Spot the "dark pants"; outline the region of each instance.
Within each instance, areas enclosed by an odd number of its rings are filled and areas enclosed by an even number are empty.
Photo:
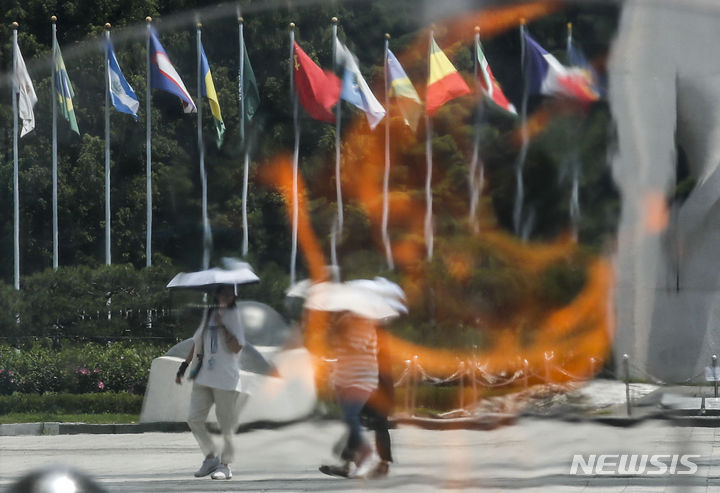
[[[375,439],[377,452],[381,460],[389,462],[393,462],[391,450],[391,441],[389,431],[388,415],[380,412],[368,402],[363,408],[361,412],[361,420],[368,428],[373,430],[375,434]]]

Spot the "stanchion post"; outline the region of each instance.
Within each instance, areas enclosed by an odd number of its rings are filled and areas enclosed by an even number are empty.
[[[477,360],[474,358],[472,362],[470,373],[472,389],[472,394],[473,404],[477,403],[478,399],[478,390],[476,378],[477,366]]]
[[[547,384],[551,384],[550,369],[550,361],[553,357],[553,353],[551,352],[545,352],[544,356],[545,364],[545,380]]]
[[[524,385],[525,389],[527,389],[529,385],[529,363],[527,359],[524,359],[523,362],[524,368],[523,372],[524,378]]]
[[[629,383],[630,378],[629,371],[629,357],[627,354],[623,354],[623,365],[625,377],[626,395],[627,416],[631,416],[631,405]]]
[[[717,355],[713,354],[712,357],[713,376],[714,392],[714,397],[718,397],[718,390],[717,369]]]
[[[596,372],[596,361],[594,357],[591,357],[590,360],[590,379],[594,379]]]
[[[412,387],[411,406],[410,415],[414,417],[414,413],[416,406],[417,394],[417,390],[419,382],[419,373],[418,356],[414,354],[412,362],[411,373],[413,384],[412,382]]]
[[[461,361],[459,365],[459,409],[464,410],[464,386],[465,378],[467,371],[465,362]]]
[[[404,400],[405,408],[406,412],[410,413],[410,407],[409,402],[411,389],[412,371],[412,363],[409,359],[405,361],[406,367],[405,397]]]

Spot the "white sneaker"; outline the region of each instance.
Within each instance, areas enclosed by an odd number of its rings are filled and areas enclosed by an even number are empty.
[[[232,478],[232,474],[230,468],[227,464],[222,464],[221,462],[215,470],[211,475],[212,480],[228,480]]]
[[[207,475],[211,473],[216,470],[216,469],[220,463],[219,458],[213,456],[211,457],[207,457],[203,462],[199,470],[194,473],[194,477],[202,477]]]

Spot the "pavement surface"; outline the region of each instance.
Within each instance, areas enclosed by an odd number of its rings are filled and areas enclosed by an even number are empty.
[[[720,427],[673,426],[666,420],[636,420],[629,426],[610,426],[594,421],[571,422],[554,419],[519,418],[508,425],[486,430],[433,430],[402,424],[392,432],[395,461],[388,477],[380,480],[338,479],[322,475],[317,469],[320,464],[332,461],[331,447],[343,431],[342,423],[334,421],[308,421],[274,429],[257,429],[236,435],[238,458],[232,468],[234,476],[229,482],[192,477],[202,458],[190,432],[150,432],[138,433],[0,436],[0,491],[13,491],[12,484],[31,471],[56,465],[70,466],[90,476],[109,492],[302,491],[391,491],[409,492],[442,491],[625,492],[720,492]],[[697,454],[698,471],[693,475],[596,474],[570,474],[573,454],[622,454]]]

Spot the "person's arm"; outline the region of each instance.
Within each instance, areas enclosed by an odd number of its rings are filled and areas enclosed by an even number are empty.
[[[182,382],[182,378],[184,375],[187,368],[192,360],[194,352],[194,342],[187,356],[183,362],[181,363],[179,368],[177,372],[175,381],[179,386]]]
[[[222,318],[217,311],[215,318],[216,322],[218,325],[228,347],[232,352],[237,353],[242,350],[243,346],[238,340],[236,336],[224,325]]]

